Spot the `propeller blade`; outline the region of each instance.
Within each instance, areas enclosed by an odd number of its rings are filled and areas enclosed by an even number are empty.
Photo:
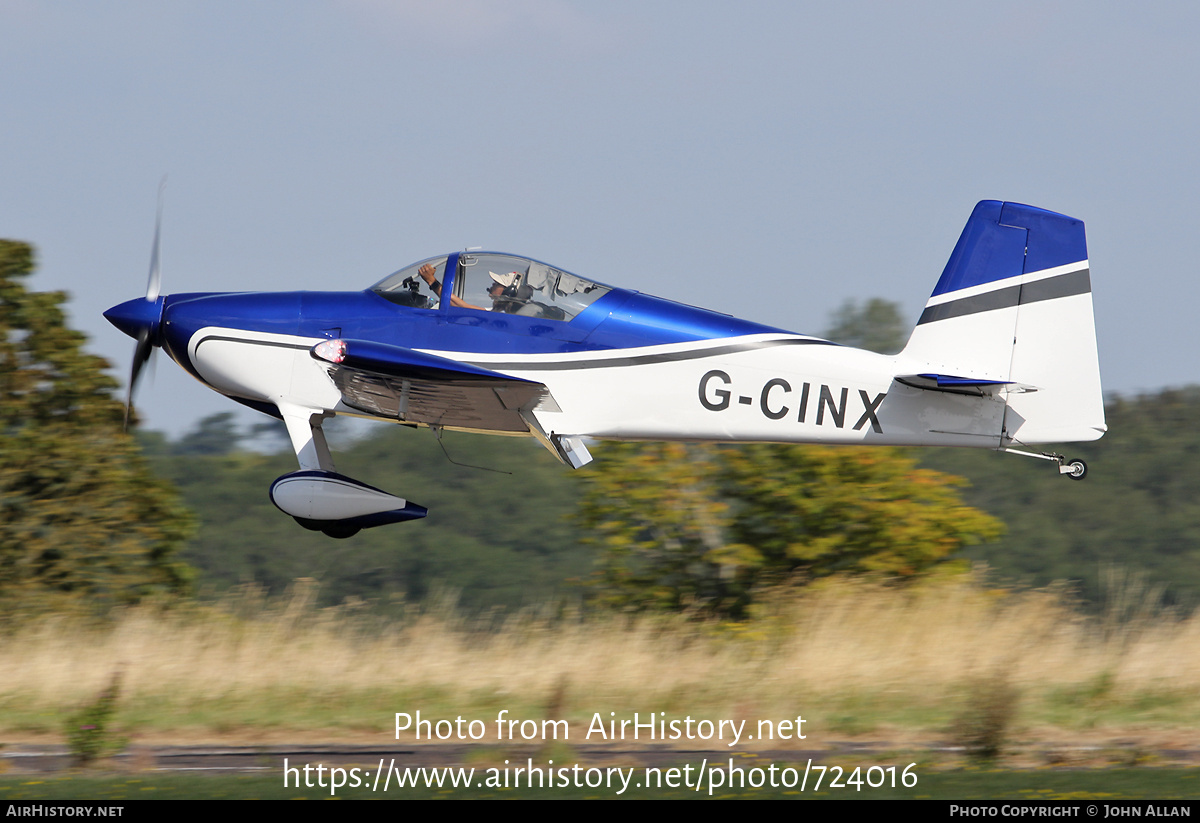
[[[133,406],[133,400],[140,375],[146,362],[151,359],[153,348],[148,329],[140,333],[136,344],[126,398],[124,429],[128,432]]]
[[[146,299],[152,301],[156,300],[160,292],[160,257],[159,253],[161,221],[163,209],[163,198],[166,181],[166,176],[164,176],[159,187],[155,229],[147,288]]]
[[[125,407],[124,430],[128,431],[133,409],[133,402],[139,378],[144,366],[151,358],[153,351],[153,345],[149,328],[143,328],[138,334],[127,392]],[[152,303],[158,299],[160,292],[161,279],[160,252],[161,221],[163,210],[164,192],[167,178],[164,174],[159,186],[154,235],[151,254],[149,274],[145,299]]]

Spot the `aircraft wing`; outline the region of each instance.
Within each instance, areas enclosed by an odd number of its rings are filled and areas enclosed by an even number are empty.
[[[545,385],[411,349],[363,340],[329,340],[318,344],[310,350],[313,358],[328,364],[330,375],[346,405],[374,415],[394,418],[406,422],[484,431],[526,433],[530,431],[526,416],[539,404],[553,401]]]

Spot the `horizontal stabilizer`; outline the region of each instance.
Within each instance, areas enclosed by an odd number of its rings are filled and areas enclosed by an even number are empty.
[[[937,387],[942,388],[969,386],[979,387],[999,385],[1008,385],[1011,381],[1005,381],[964,377],[936,374],[920,374],[919,378],[936,381]]]
[[[966,393],[980,395],[992,395],[1003,388],[1013,393],[1038,391],[1036,387],[1009,381],[929,373],[898,375],[895,379],[899,382],[910,387],[934,391],[953,393]]]

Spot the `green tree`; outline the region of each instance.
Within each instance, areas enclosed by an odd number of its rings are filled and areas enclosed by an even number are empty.
[[[220,455],[230,454],[238,450],[245,438],[237,427],[234,412],[221,412],[203,418],[197,425],[195,429],[187,433],[172,446],[172,453],[183,456]]]
[[[1200,603],[1200,437],[1200,385],[1129,397],[1111,396],[1104,408],[1109,431],[1099,441],[1067,444],[1053,448],[1088,462],[1089,474],[1083,483],[1065,482],[1052,465],[989,451],[962,449],[925,450],[921,461],[929,467],[975,478],[965,496],[969,503],[993,513],[1009,525],[1008,533],[997,543],[970,548],[967,556],[987,563],[999,577],[1039,586],[1069,580],[1086,600],[1098,607],[1110,598],[1129,599],[1132,592],[1111,586],[1114,570],[1139,578],[1148,589],[1160,591],[1166,604],[1190,609]]]
[[[68,328],[61,306],[67,296],[60,292],[27,291],[25,281],[34,270],[32,247],[23,243],[0,240],[0,456],[0,615],[77,607],[92,608],[135,601],[154,593],[179,593],[186,590],[190,571],[174,555],[189,532],[191,520],[172,490],[150,472],[132,438],[123,432],[123,406],[112,394],[118,383],[106,374],[107,362],[83,351],[84,335]]]
[[[759,592],[782,585],[801,585],[829,575],[875,573],[892,580],[910,580],[947,566],[966,544],[998,537],[1004,529],[999,521],[960,502],[959,491],[965,480],[919,467],[899,449],[757,445],[730,447],[672,444],[615,444],[600,448],[596,468],[586,469],[587,486],[577,520],[600,552],[593,584],[602,602],[622,608],[676,609],[690,607],[733,617],[743,617]]]
[[[885,354],[895,354],[904,347],[909,327],[902,318],[898,304],[881,298],[873,298],[862,304],[849,299],[833,313],[830,327],[822,334],[825,338],[839,343]]]
[[[740,596],[743,585],[741,570],[755,565],[759,556],[752,550],[740,558],[727,542],[728,504],[721,500],[715,477],[719,452],[710,447],[678,443],[613,443],[601,447],[599,459],[583,472],[586,486],[576,518],[585,533],[584,541],[598,548],[597,567],[591,582],[601,601],[613,606],[679,609],[699,604],[725,611]]]
[[[771,574],[804,581],[839,573],[878,573],[900,581],[922,575],[953,558],[965,546],[999,537],[1005,529],[998,520],[961,502],[960,490],[968,484],[960,477],[917,467],[916,461],[899,449],[874,447],[794,446],[756,445],[723,451],[721,482],[726,495],[735,502],[730,534],[736,545],[754,548],[762,557],[761,566]]]

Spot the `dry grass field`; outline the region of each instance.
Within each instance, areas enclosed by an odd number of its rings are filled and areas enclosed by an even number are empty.
[[[729,626],[674,616],[517,615],[469,622],[448,609],[415,610],[404,620],[386,621],[353,609],[318,610],[304,585],[278,603],[247,594],[214,606],[131,610],[100,626],[51,618],[0,636],[0,742],[61,739],[64,717],[95,699],[120,672],[117,724],[136,740],[166,742],[296,740],[392,742],[394,713],[420,711],[425,719],[482,719],[492,740],[500,709],[511,719],[568,719],[574,744],[597,712],[606,720],[665,711],[665,718],[772,720],[805,717],[806,747],[818,748],[835,739],[878,739],[905,745],[927,742],[1135,740],[1146,746],[1193,748],[1200,721],[1200,615],[1181,618],[1155,610],[1135,587],[1127,587],[1103,617],[1086,617],[1058,590],[1010,592],[961,578],[903,590],[846,580],[775,599],[753,623]]]

